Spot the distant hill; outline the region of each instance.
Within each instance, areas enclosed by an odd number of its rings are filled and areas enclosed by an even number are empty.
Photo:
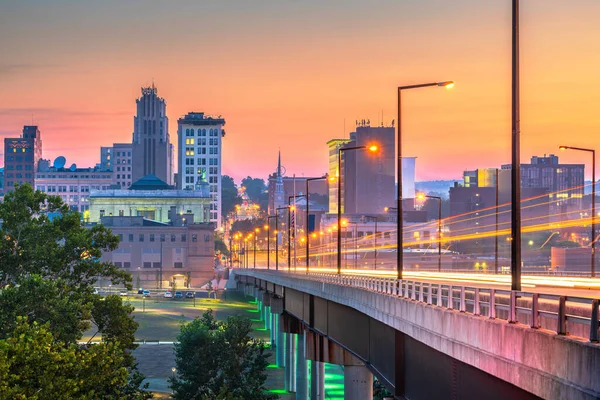
[[[435,192],[440,194],[443,198],[448,198],[449,192],[449,188],[453,186],[455,181],[456,182],[462,183],[462,179],[458,179],[454,180],[445,180],[427,181],[415,182],[415,186],[416,190],[420,192],[427,193]]]

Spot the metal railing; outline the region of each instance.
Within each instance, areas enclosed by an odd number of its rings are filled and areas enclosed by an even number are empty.
[[[596,299],[505,290],[472,287],[385,278],[378,278],[356,275],[339,275],[314,272],[297,276],[301,279],[309,279],[327,283],[352,287],[441,307],[492,319],[506,320],[510,323],[524,323],[535,329],[543,328],[554,331],[560,335],[569,335],[587,338],[596,344],[599,340],[599,310],[600,300]],[[568,328],[576,331],[580,335],[569,333]],[[585,325],[590,330],[587,336]]]

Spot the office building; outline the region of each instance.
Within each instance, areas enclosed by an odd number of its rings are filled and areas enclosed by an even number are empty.
[[[109,171],[105,171],[100,168],[78,168],[74,165],[69,168],[64,167],[64,157],[59,157],[51,167],[48,160],[40,160],[37,171],[35,175],[35,188],[47,194],[61,197],[64,203],[68,205],[72,210],[85,214],[90,209],[89,196],[91,191],[105,190],[109,189],[112,183],[112,173]]]
[[[4,191],[5,193],[12,190],[15,184],[22,184],[27,183],[35,188],[35,173],[38,163],[42,156],[42,144],[41,133],[37,126],[24,126],[21,137],[17,138],[4,138],[4,164],[5,176]]]
[[[119,188],[126,189],[130,187],[133,181],[132,178],[133,174],[132,169],[132,159],[133,145],[128,143],[114,143],[112,147],[101,147],[101,161],[99,165],[103,170],[107,170],[112,172],[112,184],[118,186]]]
[[[210,221],[215,223],[217,228],[221,228],[221,193],[222,139],[225,135],[223,128],[225,121],[222,117],[212,117],[200,112],[191,112],[178,120],[178,160],[177,189],[193,190],[199,182],[204,180],[208,181],[211,200],[210,207]]]
[[[496,168],[484,168],[468,171],[463,171],[463,187],[494,187],[496,184]]]
[[[115,251],[103,253],[101,261],[111,262],[117,267],[131,273],[135,287],[182,290],[189,287],[200,287],[213,278],[215,262],[214,257],[214,223],[195,223],[193,215],[182,215],[176,214],[173,219],[163,223],[147,219],[141,216],[106,216],[101,219],[101,223],[110,228],[113,234],[119,236],[120,240],[119,246]]]
[[[153,86],[141,89],[142,97],[136,100],[137,114],[134,118],[134,128],[132,144],[132,183],[148,175],[153,175],[170,186],[173,182],[173,149],[168,130],[168,119],[166,115],[166,101],[158,96],[157,89]]]

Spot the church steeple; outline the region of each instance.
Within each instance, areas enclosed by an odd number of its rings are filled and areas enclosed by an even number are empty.
[[[279,150],[278,155],[278,161],[276,181],[274,193],[274,204],[275,208],[285,207],[285,203],[284,194],[285,196],[284,190],[281,165],[281,153]]]

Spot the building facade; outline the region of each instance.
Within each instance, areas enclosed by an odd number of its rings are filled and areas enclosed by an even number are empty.
[[[203,113],[190,112],[178,120],[178,161],[177,188],[193,190],[199,182],[208,181],[211,200],[210,207],[210,221],[215,223],[218,229],[222,223],[221,200],[222,184],[221,180],[222,166],[222,138],[226,135],[223,127],[225,123],[224,118],[207,116]]]
[[[47,194],[61,197],[64,203],[68,205],[72,210],[84,213],[90,209],[90,202],[89,198],[91,191],[108,190],[112,183],[112,175],[110,171],[104,171],[100,168],[73,168],[75,169],[50,167],[48,161],[44,160],[40,164],[39,170],[35,175],[35,188]]]
[[[24,126],[21,137],[17,138],[4,138],[4,165],[5,175],[4,192],[12,191],[15,184],[22,184],[27,183],[35,188],[35,172],[37,169],[38,162],[42,157],[42,144],[41,133],[37,126]]]
[[[168,119],[166,113],[166,101],[157,95],[157,90],[154,86],[141,89],[142,97],[136,100],[137,114],[134,118],[134,128],[132,144],[132,183],[147,175],[151,174],[170,185],[173,183],[173,149],[168,130]]]
[[[133,145],[128,143],[114,143],[112,147],[101,147],[101,160],[99,165],[103,170],[112,171],[112,184],[124,189],[126,189],[130,187],[133,181],[132,161]]]
[[[113,234],[118,235],[120,239],[119,247],[114,252],[105,252],[100,260],[111,262],[117,267],[125,270],[132,275],[134,285],[139,288],[183,289],[190,287],[199,287],[211,280],[214,274],[214,224],[193,223],[193,215],[184,215],[187,219],[181,217],[169,223],[161,223],[136,216],[130,217],[106,216],[101,219],[102,224],[111,229]]]
[[[210,223],[210,207],[211,199],[208,195],[206,188],[198,188],[194,190],[178,190],[153,176],[149,175],[131,185],[129,190],[120,189],[96,190],[90,192],[90,207],[89,222],[99,222],[104,216],[140,216],[160,222],[167,223],[176,214],[194,214],[194,220],[200,223]]]

